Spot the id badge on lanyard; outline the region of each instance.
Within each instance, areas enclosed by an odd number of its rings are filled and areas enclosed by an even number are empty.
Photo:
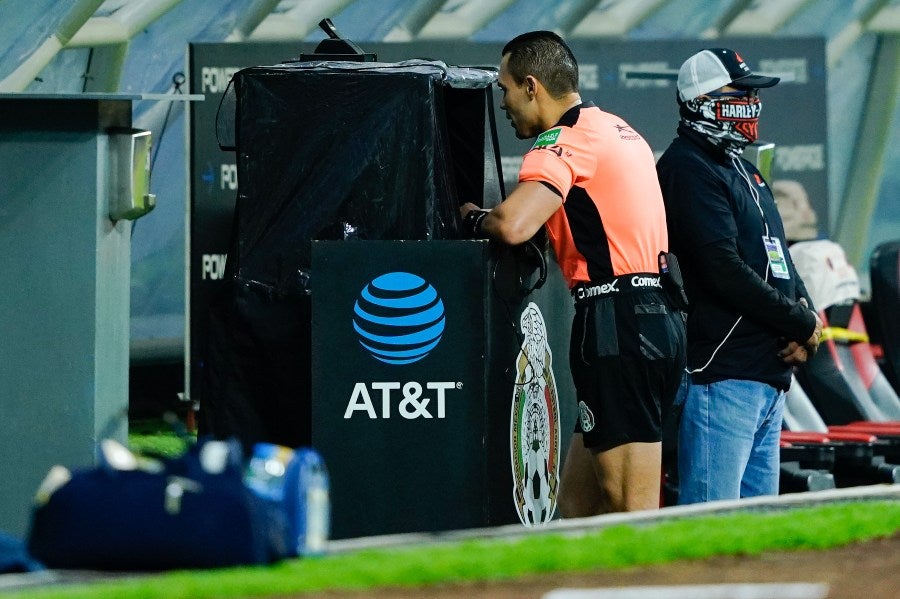
[[[779,239],[774,237],[766,236],[762,237],[772,275],[776,278],[783,279],[790,279],[790,275],[784,253]]]

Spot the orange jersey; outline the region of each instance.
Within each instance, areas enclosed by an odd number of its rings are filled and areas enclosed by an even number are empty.
[[[541,134],[524,158],[519,177],[519,182],[532,181],[541,182],[558,191],[563,199],[563,206],[546,222],[546,229],[564,277],[570,288],[580,282],[600,282],[624,274],[658,272],[657,253],[667,250],[668,243],[664,206],[651,149],[644,139],[619,117],[601,110],[591,103],[584,103],[566,112],[555,127]]]

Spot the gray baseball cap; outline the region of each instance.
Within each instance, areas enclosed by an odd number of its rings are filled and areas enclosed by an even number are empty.
[[[734,50],[722,48],[709,48],[694,54],[683,63],[678,73],[677,86],[679,97],[682,101],[687,101],[727,85],[741,89],[755,89],[775,86],[781,78],[754,74],[741,56]]]

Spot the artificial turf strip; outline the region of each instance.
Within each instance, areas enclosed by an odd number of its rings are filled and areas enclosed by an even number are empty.
[[[183,428],[180,424],[172,424],[178,420],[174,415],[167,414],[168,421],[157,419],[129,422],[128,448],[135,454],[175,459],[184,454],[188,447],[196,441],[195,435],[185,432],[180,435],[177,429]]]
[[[621,568],[724,555],[755,555],[770,551],[822,549],[895,534],[900,530],[900,501],[865,501],[790,509],[785,511],[734,514],[680,519],[649,525],[633,526],[619,525],[578,536],[565,536],[555,532],[509,540],[487,539],[364,551],[306,559],[288,560],[269,566],[175,572],[88,585],[40,588],[3,596],[37,599],[63,598],[120,599],[184,599],[282,596],[331,589],[360,590],[383,586],[424,586],[430,584],[498,580],[551,572],[571,572]]]
[[[155,434],[151,435],[133,434],[129,434],[129,449],[134,453],[146,456],[160,456],[174,459],[183,454],[186,448],[186,444],[184,440],[174,435],[163,435]]]

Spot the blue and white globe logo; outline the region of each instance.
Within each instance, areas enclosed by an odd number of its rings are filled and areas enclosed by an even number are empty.
[[[353,326],[359,337],[360,344],[376,359],[389,364],[409,364],[419,361],[429,354],[440,342],[445,326],[445,312],[443,303],[436,291],[428,282],[416,275],[405,272],[391,272],[373,279],[363,289],[354,306]]]

